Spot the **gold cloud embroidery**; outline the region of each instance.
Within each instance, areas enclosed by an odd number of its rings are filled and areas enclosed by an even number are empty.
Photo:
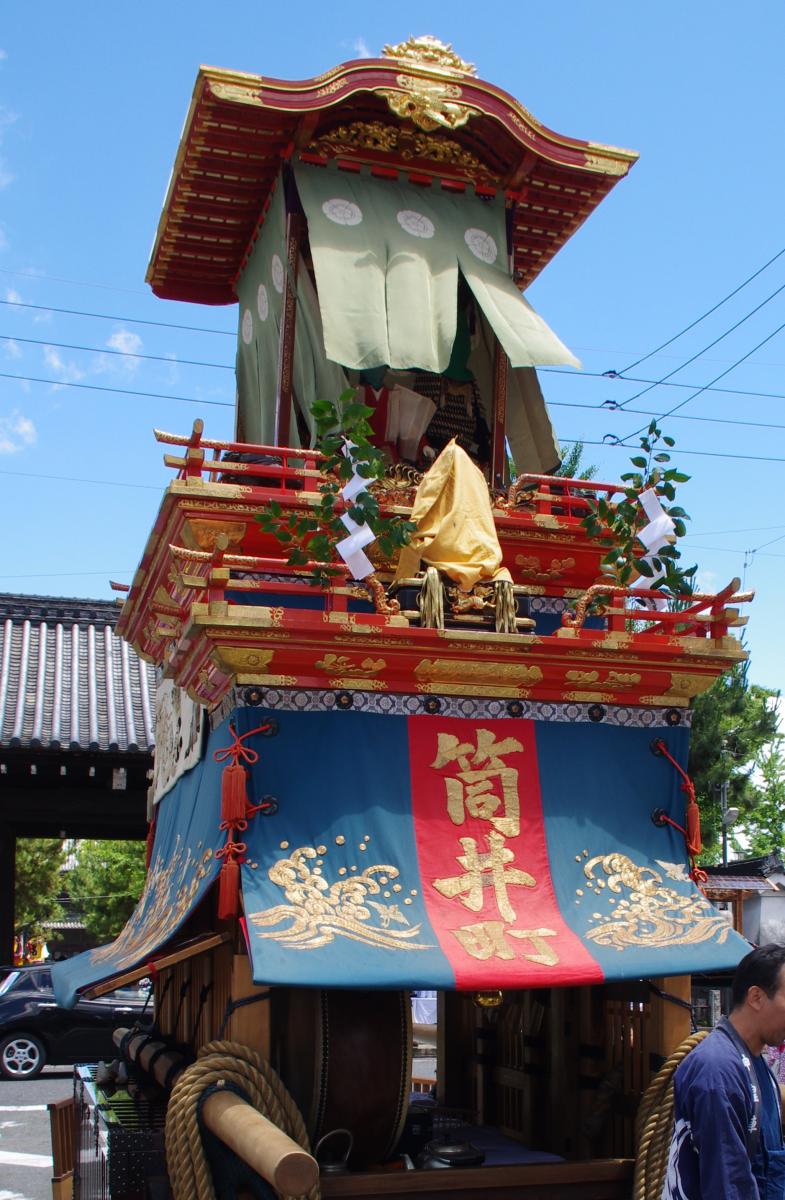
[[[345,937],[367,945],[390,949],[425,950],[433,947],[411,941],[420,934],[421,924],[411,925],[398,905],[369,898],[383,895],[384,884],[399,877],[398,868],[388,864],[376,864],[355,875],[330,883],[316,870],[312,871],[309,864],[319,856],[316,848],[305,846],[295,850],[287,857],[279,860],[268,870],[268,876],[283,892],[288,902],[262,911],[249,914],[249,920],[256,928],[277,925],[285,921],[291,922],[287,928],[256,933],[258,937],[269,938],[295,949],[314,949],[331,943],[335,937]]]
[[[114,942],[90,952],[91,962],[100,964],[109,960],[116,969],[124,969],[135,964],[162,944],[173,934],[191,910],[202,882],[208,873],[208,865],[213,859],[213,848],[207,849],[199,858],[183,847],[178,836],[172,856],[157,855],[147,876],[141,897],[129,920]]]
[[[625,897],[604,917],[594,913],[597,924],[584,935],[598,944],[619,950],[635,946],[662,948],[680,945],[692,945],[711,940],[722,943],[727,939],[730,929],[724,917],[696,892],[684,895],[664,885],[662,876],[652,868],[638,866],[625,855],[614,853],[604,856],[595,856],[584,863],[583,872],[590,885],[600,891],[606,884],[609,891]]]

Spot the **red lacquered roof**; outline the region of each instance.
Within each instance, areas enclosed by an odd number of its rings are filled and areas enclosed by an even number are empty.
[[[209,67],[200,67],[146,277],[160,297],[215,304],[233,303],[235,281],[243,266],[282,162],[302,155],[308,161],[325,162],[334,157],[349,170],[363,163],[381,174],[397,173],[426,185],[503,190],[514,206],[512,234],[516,283],[525,288],[638,158],[635,152],[562,136],[546,128],[506,92],[476,77],[472,67],[435,39],[419,38],[385,50],[385,57],[346,62],[313,79],[292,82]]]

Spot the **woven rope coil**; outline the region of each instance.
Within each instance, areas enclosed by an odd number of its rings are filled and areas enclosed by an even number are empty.
[[[184,1070],[174,1083],[167,1110],[165,1135],[168,1172],[175,1200],[216,1200],[211,1173],[202,1145],[198,1121],[199,1100],[206,1089],[222,1081],[233,1084],[245,1093],[254,1108],[310,1153],[310,1143],[301,1113],[277,1073],[254,1051],[243,1045],[225,1041],[214,1041],[201,1048],[196,1062]],[[308,1200],[320,1200],[318,1181],[308,1195]]]
[[[686,1056],[708,1035],[708,1031],[702,1031],[688,1037],[667,1059],[644,1094],[639,1108],[636,1127],[636,1140],[638,1145],[633,1186],[633,1200],[661,1200],[674,1124],[673,1078],[677,1068]]]

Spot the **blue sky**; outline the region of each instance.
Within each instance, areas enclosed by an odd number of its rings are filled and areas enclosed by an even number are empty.
[[[559,133],[635,148],[642,159],[534,284],[527,296],[584,363],[584,373],[540,375],[561,438],[601,442],[605,434],[628,435],[648,418],[602,408],[604,400],[626,401],[646,384],[599,378],[605,370],[622,370],[684,328],[785,247],[782,54],[785,9],[779,0],[756,0],[744,9],[721,0],[642,4],[604,0],[459,6],[445,3],[266,6],[245,2],[112,6],[100,3],[22,5],[6,1],[0,26],[0,301],[0,500],[4,514],[0,590],[88,596],[108,596],[108,578],[131,580],[167,477],[152,427],[184,432],[202,415],[210,435],[231,435],[235,310],[158,301],[144,285],[145,269],[182,123],[200,62],[286,78],[307,77],[411,35],[428,32],[442,38]],[[692,519],[682,549],[712,590],[739,574],[759,595],[749,610],[753,681],[779,688],[785,660],[780,630],[785,557],[785,506],[781,501],[785,461],[785,329],[754,350],[785,321],[785,253],[711,317],[627,374],[655,382],[680,367],[670,382],[701,387],[748,355],[716,385],[738,393],[703,392],[668,422],[678,465],[694,477],[681,494]],[[662,413],[691,394],[687,388],[657,386],[628,407]],[[627,467],[628,451],[588,445],[601,478],[614,479]],[[198,404],[58,386],[5,377],[23,376],[189,398]],[[130,318],[199,327],[210,333],[132,323]],[[159,362],[132,358],[127,351],[162,356]],[[52,309],[80,310],[94,317],[70,316]]]

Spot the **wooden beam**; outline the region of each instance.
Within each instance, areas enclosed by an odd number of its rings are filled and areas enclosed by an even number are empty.
[[[290,444],[293,382],[293,370],[296,324],[296,289],[300,246],[303,230],[303,218],[298,212],[288,212],[286,223],[287,256],[282,317],[279,342],[278,371],[275,410],[274,444],[286,446]]]

